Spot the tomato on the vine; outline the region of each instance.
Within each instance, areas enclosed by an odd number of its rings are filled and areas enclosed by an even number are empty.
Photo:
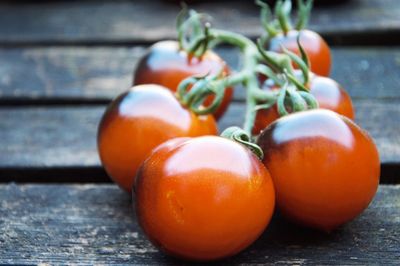
[[[300,43],[307,55],[310,63],[310,70],[314,73],[321,76],[329,76],[331,67],[331,59],[330,48],[321,36],[317,33],[313,31],[307,30],[291,30],[285,34],[279,34],[270,39],[269,44],[268,50],[280,53],[282,53],[281,45],[290,51],[294,52],[298,55],[301,55],[297,42],[297,39],[300,34]]]
[[[208,50],[199,58],[190,55],[186,52],[179,49],[179,44],[175,41],[162,41],[153,45],[148,52],[139,62],[134,74],[134,85],[143,84],[158,84],[166,87],[175,92],[179,84],[184,79],[194,75],[205,75],[209,74],[214,75],[221,73],[224,76],[228,75],[230,71],[226,64],[217,54],[210,50]],[[226,88],[223,100],[221,104],[214,114],[215,118],[219,119],[227,109],[231,100],[233,92],[232,88]],[[212,103],[213,96],[206,98],[205,105],[207,106]]]
[[[151,151],[155,147],[169,139],[177,137],[188,136],[213,135],[217,134],[217,127],[214,118],[210,115],[198,116],[181,105],[170,90],[158,85],[139,85],[133,87],[128,91],[117,97],[108,107],[101,120],[98,130],[98,149],[101,161],[105,169],[112,179],[122,188],[129,192],[132,188],[137,169]]]
[[[377,149],[372,140],[367,133],[350,120],[331,111],[318,109],[292,114],[277,120],[261,133],[258,139],[258,143],[265,153],[263,161],[270,173],[273,180],[276,193],[277,206],[285,216],[303,225],[320,229],[326,231],[330,231],[356,217],[367,207],[374,196],[378,187],[380,172],[380,162]]]
[[[337,82],[330,78],[311,74],[308,86],[311,94],[315,97],[321,109],[327,109],[347,117],[350,119],[354,120],[354,111],[351,98],[349,95]],[[267,109],[262,109],[257,111],[255,123],[253,129],[253,134],[258,134],[270,124],[280,117],[276,105],[274,105]],[[270,87],[266,87],[265,90],[274,90],[279,88],[275,86]]]
[[[248,246],[259,237],[269,223],[273,212],[275,199],[273,184],[268,171],[261,162],[249,149],[231,140],[214,136],[206,136],[195,138],[173,139],[157,147],[143,164],[136,177],[135,194],[137,217],[144,231],[153,244],[169,254],[182,258],[203,261],[218,259],[236,254]]]

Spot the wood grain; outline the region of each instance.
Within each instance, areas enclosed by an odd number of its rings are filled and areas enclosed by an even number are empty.
[[[99,167],[99,161],[96,149],[96,131],[99,120],[106,106],[100,105],[98,106],[77,106],[63,107],[57,106],[35,107],[0,107],[0,169],[19,168],[39,168],[44,169],[68,167]],[[355,100],[357,122],[370,133],[377,144],[383,164],[398,164],[400,156],[400,111],[398,100]],[[244,114],[244,105],[240,103],[233,103],[219,124],[221,130],[232,125],[241,125]]]
[[[69,44],[74,43],[89,44],[120,43],[134,43],[153,42],[157,40],[175,37],[175,18],[180,9],[178,4],[165,1],[126,0],[108,1],[96,0],[98,1],[41,1],[0,4],[0,44]],[[400,30],[400,6],[396,0],[353,0],[337,5],[322,6],[314,9],[309,27],[321,33],[332,43],[381,43],[400,42],[395,36]],[[218,27],[239,32],[252,37],[259,37],[261,30],[259,19],[259,11],[252,1],[201,1],[191,6],[199,11],[209,13],[213,18],[213,24]]]
[[[0,186],[0,264],[36,264],[40,263],[57,264],[157,264],[182,265],[186,263],[165,256],[152,246],[139,229],[129,196],[113,185],[25,185],[5,184]],[[400,260],[400,219],[400,186],[381,186],[372,204],[361,216],[330,234],[326,234],[298,227],[285,221],[281,216],[275,215],[269,227],[255,244],[235,257],[216,263],[216,265],[248,264],[269,264],[274,265],[289,264],[301,265],[305,264],[332,265],[365,265],[376,264],[397,265]]]
[[[78,47],[28,48],[0,49],[0,103],[36,103],[40,102],[53,103],[89,102],[105,103],[109,101],[119,93],[130,87],[132,83],[132,73],[138,61],[146,51],[146,46],[136,46],[132,48],[113,47],[91,48]],[[333,48],[333,64],[332,77],[342,84],[353,98],[376,98],[383,99],[400,97],[400,91],[397,86],[400,82],[400,48],[379,48],[375,47],[363,48]],[[239,55],[237,50],[225,47],[217,50],[230,66],[237,69],[239,64]],[[242,88],[237,88],[235,92],[235,100],[244,100],[244,92]]]

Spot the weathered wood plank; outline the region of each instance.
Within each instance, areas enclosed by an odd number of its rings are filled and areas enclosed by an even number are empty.
[[[99,106],[43,107],[0,107],[0,168],[4,169],[11,168],[41,168],[64,167],[99,167],[99,162],[96,149],[96,131],[98,122],[104,110],[104,105]],[[382,164],[396,164],[400,163],[400,115],[399,101],[381,100],[377,101],[365,100],[355,100],[357,122],[371,134],[379,148]],[[224,117],[220,122],[220,129],[233,125],[241,125],[244,114],[244,105],[240,103],[233,103]]]
[[[57,1],[10,3],[0,3],[0,44],[49,43],[106,43],[152,42],[161,39],[175,37],[175,18],[180,9],[178,4],[165,1],[130,1],[126,0],[110,1]],[[385,35],[392,41],[396,42],[396,38],[390,36],[400,31],[400,6],[396,0],[365,0],[361,1],[346,1],[342,4],[315,8],[311,20],[310,27],[320,32],[331,41],[338,43],[354,42],[360,36],[359,41],[366,42],[383,42],[386,38],[364,38],[372,35],[376,36]],[[196,9],[210,14],[214,19],[214,24],[218,27],[236,31],[254,37],[260,35],[259,11],[252,1],[201,1],[192,5]]]
[[[129,88],[132,83],[132,75],[134,67],[140,58],[145,52],[145,48],[142,46],[131,49],[123,48],[56,48],[0,49],[0,59],[3,63],[0,67],[0,97],[14,100],[29,99],[83,99],[108,101],[120,92]]]
[[[132,85],[132,73],[139,59],[145,52],[145,46],[139,46],[132,48],[67,48],[63,47],[53,48],[30,48],[0,49],[0,101],[5,102],[71,101],[98,102],[107,102]],[[400,83],[400,48],[378,48],[333,48],[333,66],[332,77],[341,83],[354,98],[400,98],[398,87]],[[239,56],[238,51],[232,48],[221,48],[217,50],[233,68],[238,68]],[[244,90],[238,87],[234,95],[237,100],[244,100]]]
[[[4,167],[8,166],[11,167],[17,166],[24,167],[36,166],[41,167],[74,166],[78,165],[85,166],[99,165],[96,148],[96,132],[98,123],[105,108],[104,106],[84,107],[42,107],[0,108],[0,136],[1,142],[0,165]]]
[[[40,263],[59,264],[110,264],[114,263],[133,264],[162,264],[181,265],[185,263],[172,259],[157,251],[149,242],[139,228],[131,205],[129,196],[113,185],[0,185],[0,264],[36,264]],[[375,264],[398,265],[400,258],[400,186],[381,186],[371,206],[358,218],[330,234],[324,234],[290,224],[277,215],[273,219],[269,227],[255,244],[235,257],[219,262],[218,265],[247,264],[269,264],[273,265],[290,264],[301,265],[305,264],[320,265],[368,265]]]

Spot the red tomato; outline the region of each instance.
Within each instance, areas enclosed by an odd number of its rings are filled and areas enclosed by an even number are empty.
[[[367,133],[350,120],[331,111],[325,110],[312,110],[289,115],[276,121],[259,135],[258,143],[265,153],[263,161],[270,173],[273,180],[276,193],[277,205],[283,214],[294,221],[307,226],[329,231],[349,221],[357,216],[367,207],[374,196],[378,187],[380,171],[380,164],[378,152],[372,140]]]
[[[272,38],[270,42],[269,50],[277,52],[282,52],[280,45],[282,45],[289,50],[299,55],[300,55],[299,49],[297,43],[297,37],[300,32],[300,42],[303,48],[308,56],[311,67],[312,72],[318,75],[325,76],[329,76],[331,65],[331,61],[330,48],[320,35],[312,31],[308,30],[296,31],[298,30],[290,30],[286,35],[280,34]]]
[[[198,116],[181,106],[179,102],[169,90],[159,85],[140,85],[132,88],[118,97],[111,103],[103,116],[98,129],[98,149],[101,161],[105,169],[112,179],[121,187],[129,192],[131,191],[137,169],[153,148],[166,141],[172,138],[184,136],[195,136],[217,134],[217,127],[214,119],[211,115],[203,116]]]
[[[141,84],[150,84],[150,83],[162,85],[175,92],[180,82],[186,78],[195,75],[218,74],[221,70],[223,75],[228,75],[230,71],[225,62],[216,54],[210,50],[208,51],[200,58],[188,55],[185,51],[179,50],[178,42],[174,41],[163,41],[157,43],[151,47],[147,54],[140,60],[134,74],[134,85]],[[226,110],[231,100],[233,92],[232,88],[227,88],[223,99],[222,103],[214,115],[218,120]],[[210,96],[205,103],[207,107],[212,102],[213,96]]]
[[[177,139],[171,140],[159,146],[143,164],[137,176],[135,188],[137,217],[145,233],[154,245],[171,255],[187,259],[204,261],[218,259],[236,254],[248,246],[259,237],[270,221],[274,207],[274,192],[273,185],[268,172],[259,159],[250,151],[240,144],[224,138],[213,136],[188,139]]]
[[[351,99],[347,92],[336,82],[330,78],[320,76],[316,75],[311,75],[310,84],[309,82],[310,93],[315,97],[319,104],[319,108],[326,109],[333,111],[337,113],[345,116],[351,119],[354,119],[354,111]],[[256,120],[253,129],[253,134],[258,134],[265,128],[274,121],[279,118],[279,114],[277,110],[277,106],[275,105],[268,109],[263,109],[258,111],[256,116]],[[266,88],[269,89],[278,89],[275,87],[273,88]]]

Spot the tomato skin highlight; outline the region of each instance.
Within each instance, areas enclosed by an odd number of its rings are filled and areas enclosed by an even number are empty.
[[[310,76],[310,81],[308,86],[311,94],[315,97],[321,109],[326,109],[330,110],[354,120],[355,116],[352,101],[349,95],[337,82],[330,78],[325,77],[312,74]],[[257,111],[255,123],[252,130],[253,134],[257,135],[270,124],[279,118],[279,114],[277,110],[277,106],[275,105],[268,109],[262,109]],[[271,88],[267,87],[266,90],[273,90],[278,88],[274,87]]]
[[[159,85],[140,85],[133,88],[117,97],[108,107],[101,120],[98,130],[98,150],[102,164],[109,175],[120,187],[129,192],[131,191],[137,169],[151,151],[154,148],[165,141],[175,137],[188,136],[214,135],[217,134],[217,126],[214,119],[211,115],[203,116],[198,116],[183,107],[169,90]]]
[[[330,231],[358,216],[369,205],[375,194],[379,183],[380,169],[380,162],[377,149],[369,135],[350,120],[331,111],[319,109],[307,111],[289,115],[276,121],[259,135],[258,143],[265,153],[263,161],[270,173],[274,183],[276,194],[277,206],[283,214],[291,220],[306,226],[326,231]]]
[[[331,57],[330,48],[322,37],[314,31],[306,30],[296,31],[298,30],[290,30],[286,35],[280,34],[274,37],[270,41],[269,50],[275,52],[282,53],[281,45],[300,56],[300,52],[297,43],[297,38],[300,33],[300,42],[308,57],[310,63],[311,71],[318,75],[325,76],[329,76],[331,67]]]
[[[268,172],[260,160],[250,151],[240,144],[224,138],[212,136],[207,136],[189,139],[177,139],[171,140],[159,146],[143,164],[136,179],[136,208],[138,220],[144,231],[153,244],[168,254],[185,259],[199,261],[206,261],[218,259],[234,255],[248,246],[258,238],[270,221],[273,212],[275,200],[273,184]]]
[[[178,42],[174,41],[162,41],[153,45],[148,52],[139,62],[134,74],[134,85],[145,84],[158,84],[166,87],[175,92],[180,82],[186,78],[195,75],[217,74],[221,71],[224,76],[229,75],[230,71],[226,64],[217,54],[209,49],[201,58],[197,58],[188,54],[184,51],[180,50]],[[214,114],[214,118],[218,119],[222,116],[228,107],[233,94],[233,88],[226,88],[222,103]],[[206,98],[205,105],[207,106],[212,103],[213,96]]]
[[[354,120],[355,116],[352,101],[349,95],[337,82],[330,78],[319,76],[313,76],[310,86],[310,91],[312,95],[316,98],[319,104],[319,108],[331,110],[348,118]]]

